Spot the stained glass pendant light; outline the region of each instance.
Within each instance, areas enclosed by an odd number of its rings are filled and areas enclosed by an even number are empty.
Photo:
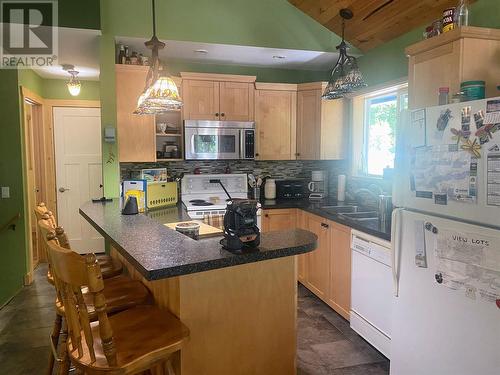
[[[136,114],[158,114],[180,109],[183,103],[180,97],[178,89],[173,79],[168,76],[164,70],[159,59],[159,50],[164,48],[166,44],[157,39],[156,32],[155,0],[152,0],[153,26],[153,35],[151,39],[145,43],[146,47],[152,50],[152,56],[149,70],[146,79],[145,89],[138,99],[137,109],[133,112]]]
[[[352,11],[348,9],[341,9],[339,13],[342,20],[342,42],[336,47],[339,52],[339,57],[334,67],[331,72],[331,75],[322,97],[323,99],[330,100],[341,98],[350,93],[367,86],[359,69],[355,57],[348,55],[347,52],[348,47],[344,39],[345,21],[351,19],[353,15]]]
[[[76,71],[74,65],[67,64],[63,64],[62,67],[64,71],[65,71],[72,76],[71,77],[67,83],[67,87],[69,92],[72,96],[78,96],[80,92],[81,88],[81,83],[77,76],[80,72]]]

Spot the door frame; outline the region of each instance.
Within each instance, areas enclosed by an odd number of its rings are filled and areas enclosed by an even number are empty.
[[[42,186],[43,197],[48,208],[57,218],[57,202],[55,168],[55,147],[54,140],[53,107],[60,107],[95,108],[100,108],[101,104],[99,100],[45,99],[24,86],[20,86],[21,104],[21,123],[24,140],[29,133],[28,125],[25,119],[25,113],[24,106],[25,100],[40,107],[38,122],[42,127],[43,159],[41,162],[43,173],[42,179],[44,186]],[[32,219],[32,211],[34,207],[38,202],[31,202],[28,190],[28,158],[32,150],[28,149],[29,145],[24,141],[22,143],[22,150],[24,161],[22,175],[23,173],[24,187],[23,192],[25,216],[25,234],[27,247],[26,252],[26,273],[24,277],[24,285],[30,285],[33,280],[33,272],[37,264],[33,264],[33,240],[31,231]]]

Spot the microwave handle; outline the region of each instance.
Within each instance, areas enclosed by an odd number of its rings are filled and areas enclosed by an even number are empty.
[[[195,155],[194,137],[194,134],[192,134],[189,136],[190,138],[191,154],[194,155]]]
[[[245,140],[245,129],[240,129],[239,132],[239,139],[240,145],[239,150],[240,156],[239,154],[240,159],[245,159],[246,153],[246,148],[245,150],[246,145]]]

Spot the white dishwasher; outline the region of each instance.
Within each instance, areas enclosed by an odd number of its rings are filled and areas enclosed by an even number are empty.
[[[351,280],[351,304],[350,327],[388,358],[390,358],[390,343],[391,331],[392,299],[393,294],[390,247],[391,243],[358,231],[352,229],[351,242],[352,259]]]

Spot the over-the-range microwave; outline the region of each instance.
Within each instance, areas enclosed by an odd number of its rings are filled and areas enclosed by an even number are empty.
[[[184,124],[185,136],[185,155],[187,160],[207,160],[230,159],[255,159],[255,122],[219,121],[195,120],[185,120]]]

